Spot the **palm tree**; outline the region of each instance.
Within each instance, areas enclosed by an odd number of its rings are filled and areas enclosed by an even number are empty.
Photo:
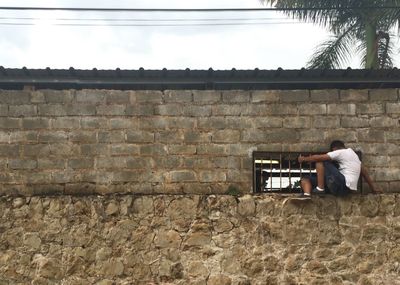
[[[362,61],[366,69],[388,68],[392,68],[393,42],[391,39],[396,35],[390,33],[397,28],[397,35],[399,37],[400,23],[400,8],[382,8],[385,7],[400,7],[400,1],[370,0],[351,0],[349,1],[333,0],[259,0],[263,3],[272,5],[277,8],[290,8],[290,10],[285,10],[282,12],[291,17],[306,22],[316,23],[328,29],[333,35],[330,39],[320,45],[315,52],[308,64],[308,68],[340,68],[341,65],[346,62],[353,52],[361,53],[362,57]]]

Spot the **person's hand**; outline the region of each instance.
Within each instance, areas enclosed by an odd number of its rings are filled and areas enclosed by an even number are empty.
[[[375,194],[381,194],[385,192],[381,189],[382,188],[377,187],[373,187],[372,189],[372,193]]]
[[[305,161],[305,157],[301,155],[298,157],[298,162],[301,163]]]

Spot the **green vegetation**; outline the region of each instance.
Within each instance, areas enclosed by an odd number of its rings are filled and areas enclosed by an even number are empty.
[[[382,9],[382,7],[400,7],[400,1],[356,0],[346,1],[312,0],[259,0],[263,3],[272,5],[278,8],[297,8],[300,10],[292,10],[282,11],[287,15],[293,18],[306,22],[314,23],[328,29],[333,35],[330,39],[318,46],[310,61],[307,63],[307,67],[312,69],[321,68],[340,68],[356,53],[361,56],[364,67],[368,69],[389,68],[393,67],[392,59],[394,54],[393,37],[399,37],[400,21],[400,9],[396,9],[392,8]],[[326,8],[325,10],[317,8]]]

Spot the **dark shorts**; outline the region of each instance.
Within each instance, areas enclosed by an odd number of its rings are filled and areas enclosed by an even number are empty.
[[[331,193],[337,195],[344,195],[348,194],[350,190],[346,185],[345,177],[339,171],[337,167],[333,163],[329,161],[325,161],[324,163],[323,161],[324,167],[324,176],[325,184],[324,189],[325,187],[326,192]],[[312,185],[312,188],[315,188],[317,185],[317,179],[316,174],[303,178],[309,179]]]

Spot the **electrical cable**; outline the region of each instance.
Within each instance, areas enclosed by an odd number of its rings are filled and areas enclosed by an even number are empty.
[[[159,27],[202,26],[228,26],[251,25],[264,25],[269,24],[274,25],[299,23],[287,18],[271,17],[243,18],[165,18],[159,19],[141,18],[123,18],[119,19],[113,18],[54,18],[32,17],[0,17],[0,20],[15,21],[41,21],[45,20],[50,21],[56,21],[55,23],[47,22],[49,23],[43,22],[46,24],[56,26],[126,26],[153,27],[151,26]],[[31,26],[43,24],[44,23],[26,22],[0,22],[0,25],[7,26]],[[129,23],[112,24],[116,22],[127,22]],[[185,24],[178,24],[174,22],[179,22]],[[253,22],[255,21],[264,21],[262,22]],[[149,24],[140,24],[142,23],[151,23]],[[100,21],[106,23],[99,23]],[[66,21],[68,23],[62,23]]]
[[[79,23],[81,24],[65,23],[66,24],[60,23],[52,23],[49,25],[56,26],[65,26],[86,27],[104,27],[108,26],[121,27],[181,27],[188,26],[186,27],[197,26],[238,26],[261,25],[269,25],[292,24],[306,24],[308,23],[288,22],[254,22],[250,23],[197,23],[189,24],[191,23],[185,24],[87,24]],[[34,23],[10,23],[0,22],[0,26],[34,26],[40,24]]]
[[[122,19],[110,18],[56,18],[53,19],[34,17],[0,17],[0,20],[25,20],[32,21],[53,20],[58,21],[95,22],[99,21],[108,22],[154,22],[150,24],[131,23],[115,24],[81,23],[44,23],[49,25],[58,26],[122,26],[155,27],[203,26],[224,26],[259,25],[301,24],[307,24],[303,22],[285,21],[291,19],[283,18],[263,18],[259,17],[255,18],[217,18],[207,19],[202,18],[193,19],[175,18],[169,19],[165,18],[159,19],[138,19],[126,18]],[[85,12],[89,11],[106,12],[243,12],[266,11],[285,11],[318,10],[333,10],[356,9],[400,9],[400,7],[394,6],[371,6],[367,7],[339,7],[335,8],[331,7],[288,8],[225,8],[203,9],[155,9],[139,8],[135,9],[127,8],[68,8],[46,7],[0,7],[0,10],[8,10],[61,11],[66,11]],[[1,26],[32,26],[41,24],[43,23],[0,22]],[[254,21],[267,21],[274,20],[279,22],[253,22]],[[178,24],[172,22],[195,22],[191,23]],[[251,22],[239,23],[233,21],[251,21]],[[169,22],[169,24],[159,24],[156,22]],[[216,23],[194,23],[196,22],[218,22]],[[221,21],[230,21],[227,23],[221,23]]]
[[[360,9],[400,9],[400,6],[367,6],[363,7],[359,6],[343,7],[314,7],[292,8],[215,8],[195,9],[191,8],[187,9],[174,9],[152,8],[89,8],[79,7],[81,8],[73,7],[7,7],[1,6],[0,10],[21,10],[28,11],[26,10],[41,11],[64,11],[87,12],[91,12],[95,11],[100,12],[251,12],[274,11],[293,11],[316,10],[337,10]]]
[[[154,19],[140,18],[142,19],[124,18],[119,19],[113,18],[49,18],[27,17],[0,17],[0,20],[30,20],[34,21],[41,20],[45,20],[68,21],[96,21],[115,22],[113,21],[122,22],[124,21],[129,22],[135,21],[142,22],[153,21],[162,22],[167,21],[165,22],[196,21],[223,21],[227,20],[232,21],[244,21],[265,20],[288,20],[288,18],[272,18],[274,17],[266,18],[264,17],[260,18],[190,18],[192,19],[186,18],[173,18],[169,19],[165,18],[159,19]]]

